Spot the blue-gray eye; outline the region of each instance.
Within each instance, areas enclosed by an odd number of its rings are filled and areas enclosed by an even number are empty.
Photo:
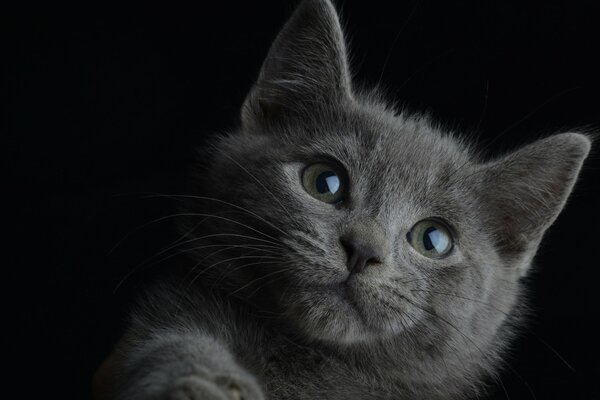
[[[302,183],[304,188],[310,195],[319,200],[328,203],[337,203],[343,200],[346,188],[344,171],[339,167],[332,163],[320,162],[307,166],[302,173]]]
[[[407,235],[407,239],[413,248],[423,255],[429,258],[441,258],[448,254],[452,248],[453,244],[453,240],[450,231],[442,222],[432,219],[427,219],[417,222],[411,229]]]

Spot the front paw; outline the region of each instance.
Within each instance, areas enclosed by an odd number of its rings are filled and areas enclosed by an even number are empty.
[[[249,377],[217,376],[211,378],[196,376],[190,376],[179,378],[174,384],[172,389],[165,398],[168,400],[263,400],[264,397],[260,388],[253,378]]]

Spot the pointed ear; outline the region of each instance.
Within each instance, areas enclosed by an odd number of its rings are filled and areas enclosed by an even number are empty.
[[[497,248],[504,259],[509,263],[517,266],[525,273],[547,228],[553,223],[564,206],[577,178],[583,162],[590,150],[591,142],[587,136],[575,133],[566,133],[552,136],[530,144],[496,161],[483,165],[483,174],[478,174],[484,211],[488,218],[487,223],[493,230]]]
[[[255,124],[270,122],[286,115],[307,111],[316,105],[321,108],[329,104],[335,104],[351,98],[351,84],[343,35],[336,11],[329,0],[304,0],[276,38],[263,64],[257,81],[246,99],[242,108],[242,125],[246,128]]]

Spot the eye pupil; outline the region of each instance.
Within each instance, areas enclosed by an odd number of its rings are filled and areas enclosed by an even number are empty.
[[[435,227],[432,226],[425,230],[423,241],[424,241],[424,247],[429,251],[435,249],[439,253],[445,252],[449,245],[449,240],[448,236]]]
[[[429,251],[435,248],[436,247],[434,243],[434,242],[439,241],[439,233],[435,227],[430,227],[425,230],[423,237],[423,244],[425,249]]]
[[[321,194],[329,193],[334,194],[337,192],[340,186],[340,181],[338,176],[332,171],[325,171],[319,174],[315,182],[317,192]]]

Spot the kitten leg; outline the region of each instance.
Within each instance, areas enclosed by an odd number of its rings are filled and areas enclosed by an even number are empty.
[[[256,378],[237,363],[228,349],[219,341],[202,332],[161,332],[146,340],[140,342],[139,338],[124,341],[117,349],[113,359],[112,371],[114,395],[109,398],[128,400],[261,400],[264,396]]]

